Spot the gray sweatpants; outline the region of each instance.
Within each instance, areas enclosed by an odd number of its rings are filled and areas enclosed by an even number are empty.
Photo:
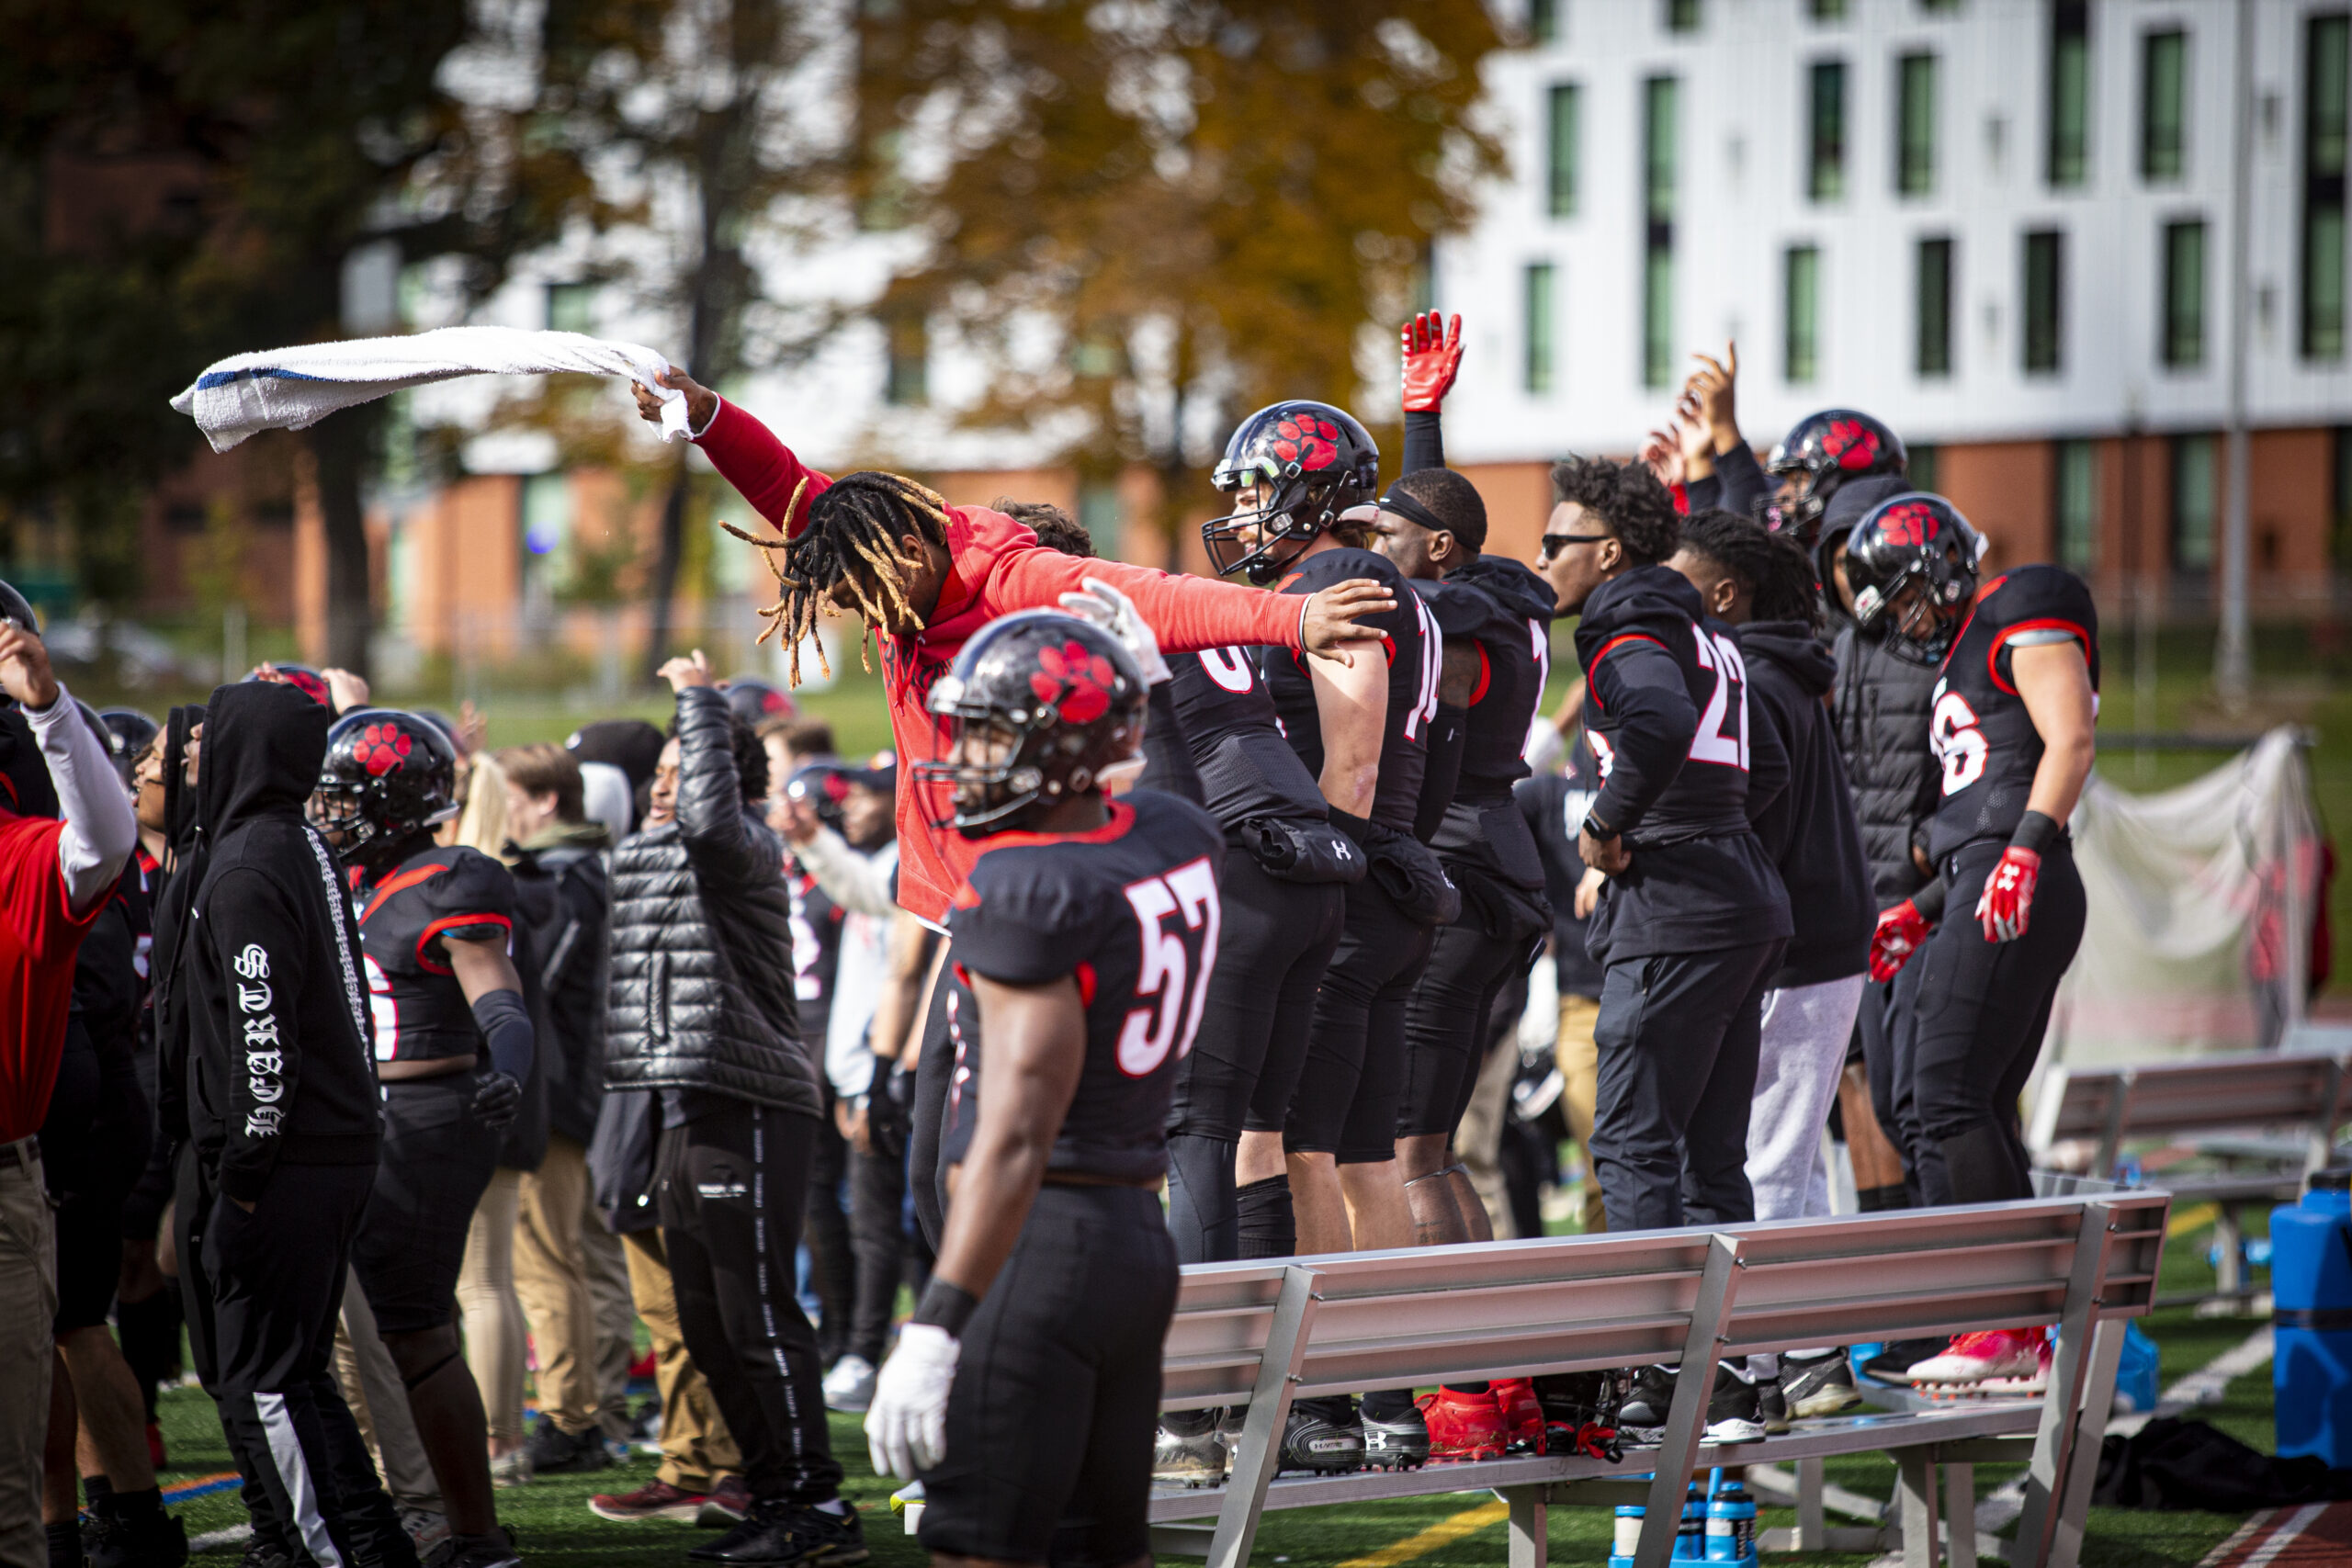
[[[1770,990],[1764,995],[1756,1085],[1749,1122],[1746,1172],[1754,1194],[1756,1218],[1762,1220],[1828,1215],[1831,1212],[1822,1151],[1828,1110],[1835,1097],[1866,978],[1859,974],[1829,982]]]

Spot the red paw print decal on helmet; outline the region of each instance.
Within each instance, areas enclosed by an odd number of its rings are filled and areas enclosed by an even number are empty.
[[[1056,708],[1063,721],[1081,725],[1092,722],[1106,713],[1118,675],[1108,659],[1093,654],[1074,639],[1058,648],[1042,648],[1036,656],[1041,671],[1030,677],[1030,687],[1041,701]]]
[[[1833,420],[1821,439],[1823,450],[1842,470],[1860,470],[1868,468],[1878,457],[1878,439],[1868,426],[1856,420]]]
[[[402,767],[413,748],[413,739],[398,727],[390,725],[369,725],[364,728],[354,749],[353,757],[373,777],[381,777]]]
[[[1317,471],[1329,468],[1337,459],[1340,432],[1333,423],[1310,416],[1293,416],[1283,419],[1275,426],[1276,440],[1272,445],[1272,453],[1285,464],[1296,462],[1303,471]]]
[[[1887,544],[1903,547],[1925,546],[1935,540],[1939,530],[1938,519],[1933,509],[1923,502],[1909,502],[1891,508],[1881,516],[1878,526]]]

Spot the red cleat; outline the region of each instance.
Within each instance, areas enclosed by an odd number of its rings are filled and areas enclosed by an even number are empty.
[[[1507,1438],[1503,1415],[1493,1392],[1467,1393],[1442,1387],[1437,1393],[1422,1396],[1417,1403],[1423,1414],[1430,1434],[1430,1456],[1432,1461],[1499,1460],[1506,1450]]]
[[[1541,1454],[1546,1452],[1545,1420],[1531,1378],[1494,1380],[1490,1387],[1504,1425],[1508,1447],[1512,1452]]]

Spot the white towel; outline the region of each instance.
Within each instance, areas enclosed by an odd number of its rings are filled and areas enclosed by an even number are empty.
[[[664,355],[639,345],[601,340],[579,333],[484,326],[458,326],[400,336],[339,341],[233,355],[209,366],[170,406],[195,418],[216,452],[226,451],[265,429],[304,429],[336,411],[381,398],[396,390],[473,374],[569,372],[630,377],[662,396],[662,433],[671,442],[688,439],[684,394],[656,383],[655,375],[672,368]]]

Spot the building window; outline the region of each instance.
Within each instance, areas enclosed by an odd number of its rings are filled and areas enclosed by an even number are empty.
[[[1523,311],[1525,333],[1523,369],[1525,389],[1532,395],[1551,392],[1554,383],[1554,343],[1555,332],[1554,283],[1555,268],[1551,263],[1537,263],[1525,268]]]
[[[1920,239],[1916,249],[1915,303],[1916,325],[1915,372],[1921,378],[1948,378],[1952,371],[1952,334],[1954,242],[1947,237]]]
[[[1539,44],[1549,44],[1556,41],[1560,35],[1560,15],[1562,0],[1532,0],[1529,12],[1529,31],[1533,41]]]
[[[1848,0],[1808,0],[1808,15],[1812,20],[1818,22],[1845,20],[1848,14]]]
[[[2171,443],[2171,493],[2170,540],[2173,567],[2179,571],[2209,572],[2214,561],[2218,442],[2210,434],[2177,436]]]
[[[594,314],[595,286],[588,283],[561,283],[548,285],[546,292],[546,318],[548,330],[593,334],[595,326]]]
[[[1824,61],[1812,63],[1809,73],[1808,155],[1808,195],[1814,201],[1834,201],[1844,195],[1847,65],[1841,61]]]
[[[2333,460],[2329,561],[2339,572],[2352,567],[2352,426],[2337,426],[2333,433]]]
[[[1939,450],[1936,446],[1928,444],[1907,444],[1905,475],[1906,480],[1915,491],[1940,494],[1938,487]]]
[[[2052,0],[2048,76],[2045,177],[2052,187],[2069,188],[2085,185],[2088,174],[2091,65],[2088,0]]]
[[[1901,56],[1898,65],[1897,146],[1895,163],[1897,193],[1905,196],[1923,196],[1932,192],[1935,178],[1937,107],[1937,58],[1930,53],[1916,53]]]
[[[2159,333],[2161,363],[2172,368],[2190,368],[2203,365],[2205,349],[2205,225],[2200,220],[2168,223],[2164,226],[2162,264],[2163,313]]]
[[[2147,34],[2143,40],[2142,82],[2141,172],[2144,181],[2178,181],[2185,174],[2187,94],[2188,40],[2185,31],[2171,30]]]
[[[1548,211],[1553,218],[1572,217],[1577,210],[1580,120],[1580,94],[1576,84],[1556,84],[1550,87],[1547,98],[1547,158]]]
[[[1918,0],[1920,10],[1932,15],[1956,15],[1962,7],[1963,0]]]
[[[526,563],[557,554],[570,536],[573,519],[571,489],[568,476],[560,471],[524,476],[520,491],[520,516]]]
[[[2301,351],[2307,359],[2342,358],[2345,345],[2346,288],[2346,200],[2348,77],[2352,73],[2347,46],[2352,44],[2352,18],[2339,13],[2312,17],[2307,24],[2301,249]]]
[[[1784,257],[1784,379],[1792,384],[1808,384],[1816,378],[1818,366],[1819,304],[1819,251],[1813,245],[1790,246]]]
[[[888,358],[884,392],[884,402],[893,405],[914,405],[927,402],[928,329],[923,317],[911,311],[891,316],[887,324]]]
[[[2033,231],[2024,236],[2022,270],[2024,333],[2022,357],[2023,367],[2028,374],[2056,373],[2062,367],[2063,336],[2064,235],[2057,231]]]
[[[1673,326],[1674,229],[1678,164],[1679,86],[1676,77],[1651,77],[1645,82],[1644,113],[1645,250],[1643,362],[1645,385],[1652,388],[1668,386],[1676,364]]]
[[[1078,521],[1091,539],[1098,556],[1112,558],[1119,558],[1124,511],[1117,483],[1111,479],[1092,479],[1081,484],[1078,500]]]
[[[2087,440],[2064,440],[2055,444],[2053,513],[2054,528],[2053,555],[2058,564],[2083,574],[2096,569],[2098,549],[2097,529],[2098,510],[2097,443]]]
[[[1666,29],[1670,33],[1684,34],[1696,32],[1701,26],[1702,15],[1701,0],[1664,0],[1664,21]]]

